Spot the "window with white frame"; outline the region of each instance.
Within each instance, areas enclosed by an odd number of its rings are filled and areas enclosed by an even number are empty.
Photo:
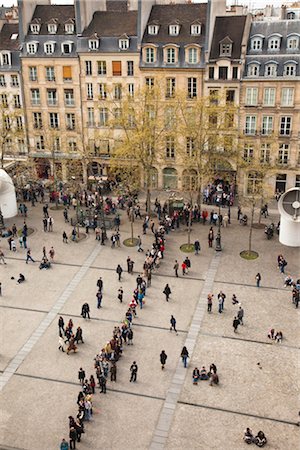
[[[64,97],[65,105],[68,106],[74,106],[75,104],[74,92],[73,89],[65,89],[64,92]]]
[[[196,98],[197,96],[197,78],[193,77],[189,77],[188,80],[187,86],[187,90],[188,98],[191,99]]]
[[[191,26],[191,35],[197,35],[197,36],[201,35],[201,24],[194,24],[192,25]]]
[[[232,43],[228,43],[229,42],[225,43],[221,43],[220,46],[220,56],[231,56],[232,50]]]
[[[273,130],[273,116],[263,116],[262,119],[262,135],[268,135],[272,134]]]
[[[42,113],[40,112],[33,112],[33,125],[35,129],[41,129],[43,126],[42,117]]]
[[[52,113],[49,113],[49,122],[50,128],[57,129],[59,128],[59,117],[58,113],[54,112],[50,112]]]
[[[37,52],[38,44],[39,43],[29,42],[31,43],[27,43],[27,50],[28,54],[35,54]]]
[[[283,136],[288,136],[291,134],[292,118],[291,116],[282,116],[280,119],[280,135]]]
[[[254,151],[254,147],[252,143],[246,143],[244,146],[243,158],[245,162],[251,162],[252,158],[253,160]]]
[[[14,87],[19,87],[19,80],[18,75],[11,75],[11,86]]]
[[[1,94],[1,104],[3,108],[8,108],[8,98],[7,94]]]
[[[88,43],[90,51],[91,50],[97,50],[99,47],[99,40],[97,39],[90,39]]]
[[[53,42],[48,42],[44,44],[44,52],[47,54],[52,54],[54,53],[55,43]]]
[[[20,155],[24,155],[26,150],[25,147],[25,143],[24,139],[20,138],[19,138],[17,142],[18,147],[18,151]]]
[[[45,149],[44,136],[42,135],[35,137],[35,148],[38,150],[43,150]]]
[[[281,93],[281,106],[293,106],[294,104],[294,88],[282,88]]]
[[[259,67],[261,67],[257,64],[248,64],[247,75],[250,77],[254,77],[259,76]]]
[[[101,100],[102,98],[102,100],[107,98],[107,87],[106,83],[99,83],[99,96]]]
[[[32,105],[39,105],[40,103],[40,93],[39,89],[31,89],[31,101]]]
[[[130,97],[134,97],[134,83],[130,83],[127,85],[128,89],[128,94]]]
[[[248,195],[252,195],[257,194],[260,190],[262,179],[261,175],[257,172],[251,172],[248,174],[247,181],[247,193]]]
[[[151,35],[156,35],[158,34],[159,26],[157,25],[148,25],[148,34]]]
[[[289,36],[287,40],[287,49],[290,50],[298,50],[299,48],[299,37],[297,36]]]
[[[73,137],[69,139],[68,142],[69,151],[72,152],[76,152],[77,148],[77,142],[75,137]]]
[[[58,137],[54,137],[52,143],[52,150],[55,152],[59,152],[61,148],[60,142],[60,138]]]
[[[266,64],[265,69],[265,76],[272,77],[276,77],[277,75],[277,64],[273,63],[269,63],[271,64]]]
[[[118,83],[119,84],[114,84],[113,87],[113,95],[114,99],[119,100],[122,98],[122,85]]]
[[[47,29],[49,34],[56,34],[57,30],[57,24],[48,24]]]
[[[46,69],[46,80],[49,81],[55,81],[55,70],[54,66],[47,66]]]
[[[174,64],[176,61],[176,52],[175,48],[170,47],[166,49],[166,62],[169,64]]]
[[[99,126],[106,126],[108,121],[108,108],[104,108],[102,106],[99,110]]]
[[[155,52],[154,48],[148,47],[145,50],[145,57],[146,63],[154,63],[155,59]]]
[[[278,163],[280,164],[287,165],[289,161],[289,144],[281,144],[279,145],[278,156]]]
[[[127,61],[127,76],[134,76],[134,61]]]
[[[296,76],[296,64],[294,63],[289,63],[284,65],[284,76]]]
[[[119,48],[122,50],[127,50],[129,47],[129,39],[119,39]]]
[[[99,61],[97,62],[98,64],[98,75],[106,75],[107,71],[107,68],[106,61]]]
[[[274,88],[266,88],[264,89],[263,100],[263,106],[275,106],[276,89]]]
[[[256,134],[256,130],[257,118],[258,117],[250,115],[252,116],[246,116],[245,123],[245,134],[248,135],[254,135]]]
[[[29,80],[32,81],[37,81],[37,67],[35,66],[30,66],[29,69]]]
[[[4,125],[6,131],[7,129],[7,131],[11,129],[11,118],[9,116],[5,116],[4,119]]]
[[[14,95],[13,97],[14,101],[14,107],[17,108],[21,108],[21,100],[20,95],[16,94],[18,95]]]
[[[174,97],[175,93],[176,83],[176,79],[174,78],[167,78],[166,81],[166,95],[165,93],[166,98],[170,98]]]
[[[57,93],[56,89],[47,89],[47,101],[49,106],[56,106],[57,104]]]
[[[93,98],[93,84],[91,83],[86,83],[86,88],[87,98],[88,100],[92,100]]]
[[[10,52],[3,52],[1,55],[1,65],[4,66],[10,66],[11,64],[11,56]]]
[[[180,29],[179,25],[169,25],[169,35],[171,36],[175,36],[179,35],[179,29]]]
[[[65,33],[68,34],[73,34],[74,32],[74,24],[72,23],[67,23],[69,24],[65,24],[64,29],[65,29]]]
[[[95,120],[94,109],[93,107],[89,107],[88,109],[87,107],[88,119],[88,126],[94,126],[95,124]]]
[[[72,48],[73,44],[72,42],[66,42],[61,45],[61,49],[63,54],[70,54],[72,52]]]
[[[280,37],[271,37],[268,41],[268,49],[271,50],[279,50],[280,48]]]
[[[173,136],[170,136],[166,137],[166,158],[170,159],[174,159],[175,157],[175,140]]]
[[[262,164],[266,164],[270,163],[270,153],[271,147],[270,143],[263,143],[261,144],[260,153],[260,163]]]
[[[19,131],[23,130],[23,120],[22,116],[17,116],[16,119],[16,125],[18,131],[19,129]]]
[[[39,34],[40,29],[40,25],[38,24],[30,24],[30,32],[33,34]]]
[[[198,49],[196,48],[189,48],[188,51],[188,63],[191,64],[196,64],[198,61]]]
[[[195,143],[195,139],[192,137],[186,137],[186,153],[189,157],[193,157],[195,154],[195,147],[196,147]]]
[[[6,84],[5,75],[1,74],[0,75],[0,87],[6,87]]]
[[[263,45],[263,39],[259,37],[255,37],[251,39],[251,49],[254,50],[261,50]]]
[[[258,88],[247,88],[246,90],[246,94],[245,103],[247,106],[256,106],[258,102]]]
[[[85,61],[85,74],[88,76],[92,75],[92,61]]]

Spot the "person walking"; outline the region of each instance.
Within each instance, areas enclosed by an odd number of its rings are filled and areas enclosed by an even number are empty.
[[[240,305],[237,315],[237,317],[239,320],[240,325],[244,325],[243,324],[244,311],[242,307]]]
[[[207,310],[210,314],[212,310],[212,308],[213,294],[209,293],[211,294],[208,294],[207,299]]]
[[[233,324],[234,331],[236,334],[237,330],[237,329],[240,323],[239,319],[236,317],[234,317]]]
[[[4,264],[5,266],[7,264],[4,257],[4,253],[0,248],[0,262]]]
[[[167,283],[163,291],[163,293],[164,293],[166,297],[166,300],[168,303],[171,292],[171,290],[168,284]]]
[[[186,346],[184,346],[181,352],[181,356],[184,367],[185,368],[187,368],[187,358],[189,358],[189,354],[187,349]]]
[[[118,299],[120,302],[121,304],[123,301],[123,294],[124,292],[121,286],[118,290]]]
[[[222,304],[223,300],[221,295],[220,297],[218,294],[218,312],[221,313],[222,313]]]
[[[69,432],[70,444],[70,450],[76,450],[76,446],[77,434],[76,429],[73,427],[71,427]]]
[[[261,276],[260,273],[257,273],[256,278],[256,286],[259,287],[260,287],[261,280]]]
[[[66,232],[64,231],[62,236],[63,238],[63,243],[68,243],[68,237]]]
[[[173,268],[175,272],[175,276],[178,277],[178,273],[179,265],[177,260],[175,260],[175,263]]]
[[[199,240],[196,240],[194,243],[195,255],[198,255],[200,250],[201,250],[200,244]]]
[[[49,251],[49,255],[52,263],[54,260],[55,252],[53,247],[53,245]]]
[[[162,349],[160,356],[161,369],[164,370],[167,358],[167,356],[164,349],[163,351]]]
[[[173,315],[171,315],[170,322],[170,331],[174,330],[176,333],[177,336],[178,334],[176,327],[176,320]]]
[[[27,251],[26,262],[27,265],[29,260],[33,262],[34,264],[35,260],[32,259],[34,258],[32,258],[30,249],[28,249]]]
[[[59,333],[62,332],[60,333],[64,333],[65,329],[64,328],[64,320],[62,316],[60,316],[58,320]]]
[[[84,303],[82,306],[81,315],[85,320],[87,318],[90,319],[90,308],[88,303]]]
[[[97,303],[97,307],[99,310],[102,306],[101,307],[102,299],[102,293],[100,290],[96,293]]]
[[[118,274],[118,281],[122,282],[121,281],[121,278],[123,270],[121,266],[120,265],[119,263],[116,269],[116,273]]]
[[[133,360],[133,362],[130,368],[131,375],[130,380],[130,382],[136,382],[137,378],[138,367],[135,360],[134,362]]]
[[[140,236],[139,234],[137,238],[138,240],[138,244],[137,242],[138,248],[137,252],[138,250],[138,252],[142,252],[144,251],[142,247],[142,241]],[[146,234],[145,232],[144,234]]]
[[[78,372],[78,375],[79,383],[83,386],[86,375],[85,372],[81,366]]]
[[[212,246],[214,239],[214,232],[212,227],[211,226],[208,234],[208,240],[209,248],[212,248]]]

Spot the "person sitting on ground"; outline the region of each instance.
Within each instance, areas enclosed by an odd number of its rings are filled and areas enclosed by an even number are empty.
[[[281,343],[282,341],[283,335],[281,331],[278,331],[275,336],[275,339],[277,343]]]
[[[293,278],[289,275],[288,274],[285,278],[284,287],[289,287],[293,285]]]
[[[272,328],[271,328],[268,333],[268,338],[270,339],[274,339],[275,334],[275,330]]]
[[[200,372],[200,380],[207,380],[209,377],[206,370],[204,366],[203,366]]]
[[[198,381],[200,377],[200,372],[198,368],[196,366],[195,369],[194,368],[192,376],[193,378],[193,384],[196,385],[198,384]]]
[[[246,431],[245,429],[243,440],[248,444],[252,444],[254,441],[254,436],[252,430],[250,428],[246,428]]]
[[[259,447],[264,447],[266,445],[267,441],[267,439],[265,435],[262,431],[259,431],[257,435],[254,440],[254,443]]]
[[[16,281],[20,284],[23,283],[25,280],[25,276],[24,275],[20,273],[19,276],[18,280]]]
[[[50,262],[47,258],[48,257],[44,256],[41,261],[39,268],[40,270],[43,269],[49,269],[51,267],[51,263]]]

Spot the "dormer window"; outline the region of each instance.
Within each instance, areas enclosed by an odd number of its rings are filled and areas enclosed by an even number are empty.
[[[49,55],[49,54],[53,54],[54,52],[55,46],[55,42],[46,42],[44,45],[44,52]]]
[[[148,34],[151,35],[156,35],[158,34],[159,26],[157,25],[148,25]]]
[[[171,36],[175,36],[179,35],[179,31],[180,27],[177,23],[176,25],[169,25],[169,35]]]
[[[233,41],[228,37],[230,36],[226,36],[221,42],[220,40],[220,56],[230,57],[232,52],[232,47]]]
[[[30,24],[30,30],[32,34],[39,34],[40,29],[40,25],[38,24]]]
[[[284,71],[283,75],[292,77],[296,76],[296,62],[286,62],[284,66]]]
[[[296,35],[288,37],[287,42],[287,49],[290,50],[298,50],[299,48],[299,36],[294,36]]]
[[[248,65],[247,76],[251,77],[255,77],[259,76],[259,64],[255,63],[253,63]]]
[[[73,34],[74,32],[74,24],[72,23],[66,23],[64,27],[66,35],[67,34]]]
[[[129,39],[127,38],[121,38],[123,39],[119,39],[119,48],[122,50],[127,50],[129,47]]]
[[[10,52],[4,52],[6,53],[1,53],[0,56],[0,65],[3,66],[10,66],[11,64],[11,56]]]
[[[188,48],[187,51],[186,59],[189,64],[197,64],[198,62],[198,48],[192,47],[190,48]]]
[[[93,51],[98,49],[99,47],[99,39],[90,39],[88,43],[89,47],[89,49]]]
[[[192,25],[191,26],[191,35],[195,35],[197,36],[201,35],[201,24],[194,24]]]
[[[27,43],[27,50],[28,54],[35,54],[37,52],[38,44],[39,43],[33,42],[29,42],[31,43]]]
[[[275,63],[267,63],[265,67],[265,76],[272,77],[276,77],[277,75],[277,64]]]
[[[271,37],[268,42],[268,49],[271,50],[279,50],[280,48],[280,37],[278,36],[274,37]]]
[[[52,24],[48,24],[47,29],[49,34],[56,34],[57,30],[57,24],[56,24],[50,23]]]
[[[72,51],[73,42],[66,42],[61,45],[61,49],[63,54],[70,54]]]
[[[287,14],[287,19],[290,20],[295,20],[295,13],[294,12],[290,12],[288,13]]]
[[[251,49],[254,50],[259,51],[257,50],[262,50],[263,42],[263,38],[261,37],[255,37],[251,39]]]

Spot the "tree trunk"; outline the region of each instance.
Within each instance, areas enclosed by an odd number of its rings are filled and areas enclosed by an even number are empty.
[[[261,215],[261,213],[264,201],[263,196],[261,199],[260,211],[259,212],[258,224],[262,223],[261,222],[262,213]]]
[[[131,243],[133,244],[134,235],[133,226],[133,222],[131,219]]]
[[[254,216],[255,204],[253,201],[252,205],[251,216],[250,224],[249,237],[249,250],[248,248],[249,254],[252,250],[252,236],[253,224]]]
[[[151,195],[149,187],[149,185],[147,185],[146,194],[146,211],[149,216],[151,212]]]
[[[189,213],[188,228],[188,245],[192,244],[191,243],[191,227],[192,213],[192,209]]]

